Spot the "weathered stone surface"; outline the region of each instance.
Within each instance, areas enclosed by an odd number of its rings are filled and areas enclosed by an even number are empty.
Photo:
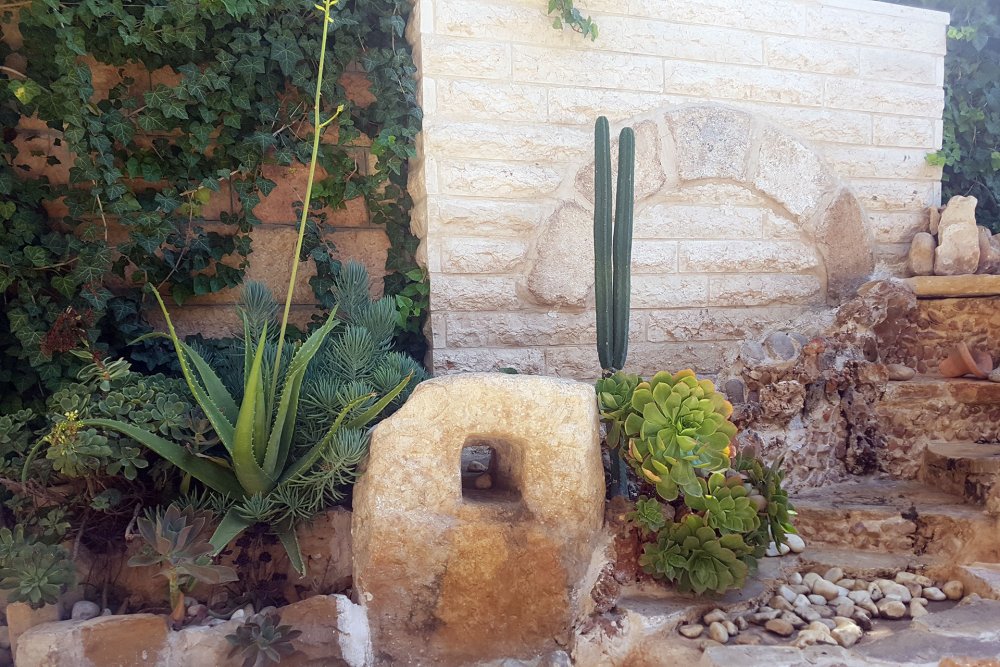
[[[981,274],[995,274],[1000,266],[1000,239],[995,238],[993,234],[986,227],[978,226],[979,238],[979,262],[977,268],[976,273]]]
[[[827,277],[827,299],[832,306],[854,296],[857,289],[875,270],[874,243],[866,222],[866,217],[857,200],[848,190],[843,189],[820,217],[816,225],[815,236],[818,249],[825,262]],[[815,192],[799,194],[803,201],[811,196],[817,204],[824,193],[817,184]],[[832,177],[827,175],[822,178],[822,187],[829,187]]]
[[[908,257],[908,263],[911,273],[916,276],[925,276],[932,275],[934,271],[934,258],[936,246],[935,238],[930,233],[924,232],[920,232],[915,234],[912,240]]]
[[[672,131],[677,159],[678,172],[682,181],[706,178],[716,178],[742,180],[745,176],[745,169],[751,138],[751,117],[746,113],[720,107],[703,106],[682,109],[668,113],[666,117]]]
[[[636,202],[658,192],[666,183],[666,175],[661,160],[661,131],[654,121],[644,121],[633,126],[635,134],[635,173],[634,190]],[[594,196],[595,161],[591,159],[584,167],[577,172],[575,183],[577,190],[586,197],[588,201],[593,202]],[[617,183],[617,171],[619,139],[615,135],[611,141],[611,159],[613,183]]]
[[[60,605],[45,605],[38,609],[34,609],[26,603],[16,602],[6,605],[6,618],[9,631],[9,637],[12,653],[16,656],[18,645],[18,638],[23,634],[35,626],[60,620]]]
[[[757,168],[752,180],[756,187],[779,202],[791,213],[803,219],[807,219],[818,210],[819,205],[836,186],[836,177],[828,170],[814,151],[789,135],[774,128],[765,128],[761,134]],[[863,247],[871,248],[870,242]],[[838,211],[834,215],[844,215]],[[836,223],[831,223],[831,227],[836,227]],[[852,201],[853,196],[847,195]]]
[[[941,216],[939,225],[938,246],[935,252],[934,271],[936,275],[958,275],[975,273],[979,263],[979,232],[976,225],[975,210],[977,202],[975,197],[953,196]]]
[[[936,299],[954,297],[984,297],[1000,295],[1000,276],[982,275],[960,275],[956,276],[923,276],[910,278],[903,280],[918,297],[926,299]]]
[[[374,644],[383,655],[464,665],[468,660],[527,656],[551,648],[568,631],[577,609],[577,587],[591,557],[592,541],[603,519],[604,480],[598,444],[598,420],[592,386],[549,378],[490,374],[443,377],[423,383],[399,412],[379,425],[373,435],[370,461],[354,495],[355,586],[371,620]],[[462,490],[459,464],[461,448],[472,445],[494,447],[496,459],[495,484],[490,491]]]
[[[527,283],[528,290],[537,302],[546,305],[581,306],[585,304],[594,281],[593,268],[594,255],[593,240],[593,218],[584,208],[569,202],[557,210],[549,220],[545,230],[539,239],[536,250],[537,257],[529,275]]]

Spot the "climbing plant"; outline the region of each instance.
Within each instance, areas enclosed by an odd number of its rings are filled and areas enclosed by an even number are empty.
[[[951,12],[945,66],[945,105],[942,149],[927,158],[930,163],[943,166],[943,195],[945,200],[954,195],[972,195],[978,198],[977,222],[1000,232],[1000,5],[979,0],[906,0],[905,4],[910,4]]]
[[[554,15],[552,26],[556,29],[561,30],[566,26],[586,37],[590,37],[592,41],[596,41],[598,34],[598,27],[589,15],[585,18],[578,8],[574,5],[574,0],[548,0],[548,15]]]
[[[37,0],[16,3],[3,13],[3,26],[19,26],[25,67],[0,69],[4,128],[15,128],[18,116],[36,116],[53,130],[55,150],[47,156],[48,165],[68,167],[68,185],[53,185],[37,175],[10,146],[16,133],[5,132],[4,164],[0,179],[5,201],[0,218],[19,221],[13,234],[30,235],[29,254],[15,258],[34,276],[46,275],[41,283],[18,281],[14,297],[32,305],[25,320],[11,322],[1,343],[46,379],[60,373],[38,370],[53,360],[53,351],[40,348],[59,315],[69,306],[91,342],[97,340],[114,297],[99,277],[115,273],[123,317],[128,312],[140,327],[137,286],[151,282],[179,302],[240,284],[252,249],[250,232],[260,221],[254,209],[277,186],[267,169],[308,161],[310,127],[308,101],[315,91],[321,26],[307,19],[313,5],[296,0],[152,0],[142,3]],[[346,110],[327,134],[319,159],[326,176],[319,182],[301,259],[317,264],[316,294],[326,294],[340,267],[323,232],[323,208],[343,208],[349,199],[364,198],[373,222],[384,225],[391,241],[386,288],[390,294],[404,290],[414,267],[415,239],[409,234],[405,168],[421,118],[415,97],[414,65],[402,34],[410,7],[406,0],[341,0],[330,29],[327,74],[319,84],[331,105],[346,104]],[[342,81],[351,68],[361,68],[375,100],[365,105],[351,104]],[[47,225],[44,203],[64,198],[67,216]],[[205,211],[215,198],[234,205],[224,206],[218,222],[206,222]],[[0,287],[9,288],[18,276],[0,274]],[[371,169],[361,146],[370,143]],[[1,239],[9,251],[19,240]],[[11,377],[17,373],[4,361],[4,369]],[[10,50],[0,46],[0,59]]]

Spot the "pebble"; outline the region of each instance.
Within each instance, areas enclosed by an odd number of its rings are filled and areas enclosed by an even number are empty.
[[[852,617],[855,610],[855,605],[851,602],[848,602],[837,605],[835,609],[837,616],[846,617]]]
[[[793,627],[798,628],[806,625],[806,622],[800,617],[794,613],[790,612],[783,612],[780,617],[780,619],[789,622]]]
[[[773,619],[766,622],[765,629],[773,633],[783,637],[788,637],[794,632],[795,628],[791,623],[783,619]]]
[[[773,596],[769,602],[769,606],[775,609],[785,611],[791,611],[794,605],[785,598],[781,596]]]
[[[569,655],[564,650],[558,650],[549,654],[544,662],[540,663],[542,667],[572,667],[573,663]]]
[[[734,637],[739,634],[739,629],[736,624],[732,622],[727,620],[722,623],[730,637]]]
[[[189,606],[187,610],[187,615],[191,617],[195,617],[199,615],[199,614],[206,615],[208,614],[208,609],[205,605],[199,604]]]
[[[915,619],[928,614],[929,613],[923,605],[919,604],[918,599],[915,599],[910,602],[909,609],[909,613],[910,617]]]
[[[839,586],[844,588],[848,590],[848,591],[853,590],[856,583],[855,579],[844,578],[834,583]]]
[[[922,589],[923,597],[933,601],[942,601],[948,598],[946,594],[940,589],[936,587],[929,587]]]
[[[810,606],[812,596],[806,597],[805,595],[799,594],[793,603],[793,606],[797,608],[800,607],[806,607]]]
[[[906,603],[910,601],[913,597],[910,591],[907,587],[888,580],[878,580],[876,583],[881,591],[884,599],[894,600]]]
[[[912,598],[920,597],[922,593],[923,587],[919,583],[915,582],[907,582],[904,586],[908,589]]]
[[[815,582],[823,578],[817,573],[813,572],[809,572],[803,576],[803,584],[812,588]]]
[[[246,619],[246,612],[242,609],[238,609],[234,611],[229,620],[242,621]]]
[[[728,643],[729,639],[729,634],[723,624],[719,622],[714,622],[709,626],[708,633],[710,638],[722,644]]]
[[[832,618],[835,614],[834,610],[829,607],[825,605],[814,605],[812,608],[818,612],[822,618]]]
[[[802,584],[797,585],[789,585],[789,588],[798,594],[806,595],[808,596],[811,592],[810,588]]]
[[[827,599],[820,595],[810,594],[808,597],[808,601],[813,604],[822,605],[827,603]]]
[[[996,382],[1000,382],[1000,368],[992,370],[988,377],[989,381]]]
[[[866,601],[871,601],[871,594],[866,590],[857,590],[849,592],[848,597],[852,602],[859,603]]]
[[[102,610],[101,616],[111,616],[112,612],[110,608],[106,608]]]
[[[869,599],[856,605],[873,616],[877,616],[879,612],[876,604]]]
[[[867,631],[872,629],[873,625],[871,617],[867,611],[862,609],[856,609],[852,618],[863,630]]]
[[[744,631],[749,627],[749,623],[746,617],[742,616],[738,616],[735,620],[735,625],[739,631]]]
[[[781,612],[777,610],[770,609],[766,611],[759,611],[753,614],[750,614],[747,618],[748,621],[756,625],[764,625],[769,621],[777,619]]]
[[[740,645],[759,645],[761,642],[761,638],[758,636],[750,634],[741,634],[734,639],[734,643]]]
[[[839,592],[835,584],[825,579],[820,579],[812,586],[813,593],[821,596],[828,600],[833,600],[839,596]]]
[[[912,379],[916,373],[915,369],[909,367],[902,364],[887,364],[888,375],[888,379],[892,381],[906,381]]]
[[[803,648],[818,644],[836,644],[836,640],[831,636],[831,630],[826,624],[817,621],[809,624],[806,628],[800,631],[793,645],[797,648]]]
[[[921,605],[926,607],[928,604],[928,600],[922,597],[912,598],[914,599],[910,602],[915,602]]]
[[[829,582],[834,583],[844,578],[844,573],[842,569],[838,567],[832,567],[823,575],[823,579]]]
[[[723,622],[728,620],[728,615],[722,610],[717,608],[705,614],[702,619],[704,624],[709,625],[716,622]]]
[[[778,588],[778,594],[785,599],[790,603],[793,603],[796,598],[798,594],[786,585],[783,585]]]
[[[848,621],[839,625],[830,632],[836,643],[845,648],[848,648],[854,645],[863,635],[863,629],[858,625],[852,621]]]
[[[963,597],[964,591],[964,587],[961,581],[953,580],[945,583],[941,588],[941,589],[949,600],[959,600]]]
[[[808,607],[797,610],[797,615],[807,622],[819,621],[822,617],[814,608]]]
[[[765,557],[776,557],[788,554],[791,550],[788,544],[777,545],[773,542],[770,542],[765,552]]]
[[[700,624],[687,624],[689,625],[684,625],[679,628],[679,632],[682,636],[693,639],[701,636],[704,631],[704,626]]]
[[[796,534],[787,533],[785,536],[786,542],[792,553],[802,553],[805,549],[806,545],[802,537]]]
[[[799,585],[803,584],[803,578],[801,574],[797,572],[793,572],[788,578],[788,583],[792,585]]]
[[[99,616],[101,612],[101,607],[93,602],[85,600],[80,600],[73,605],[71,612],[71,620],[87,620],[95,618]]]
[[[898,619],[904,617],[907,612],[907,607],[903,602],[899,601],[885,599],[878,604],[878,610],[883,617],[890,619]]]

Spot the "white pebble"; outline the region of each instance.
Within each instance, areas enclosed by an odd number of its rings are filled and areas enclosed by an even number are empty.
[[[691,624],[687,625],[684,625],[679,628],[679,631],[682,636],[693,639],[698,637],[704,632],[704,626],[697,624]]]
[[[785,536],[787,544],[792,552],[797,553],[802,553],[805,549],[806,545],[802,537],[796,534],[786,534]]]
[[[799,593],[793,602],[793,607],[806,607],[810,606],[812,596],[807,597]]]
[[[803,578],[801,574],[797,572],[793,572],[788,578],[788,583],[794,585],[801,585],[803,582]]]
[[[93,602],[85,600],[80,600],[73,605],[71,612],[71,620],[87,620],[95,618],[99,616],[101,612],[100,606]]]
[[[722,644],[729,642],[729,634],[723,624],[718,622],[714,622],[709,627],[709,631],[708,631],[710,638]]]
[[[823,575],[823,579],[827,580],[829,582],[834,583],[839,580],[844,578],[844,573],[842,569],[843,568],[835,567],[830,569]]]
[[[942,601],[948,598],[943,591],[936,587],[927,587],[922,590],[923,597],[933,601]]]

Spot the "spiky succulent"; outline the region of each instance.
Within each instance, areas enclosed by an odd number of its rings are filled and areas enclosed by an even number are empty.
[[[705,524],[704,518],[691,513],[682,522],[669,524],[658,534],[656,543],[646,544],[638,562],[647,573],[675,582],[681,591],[701,594],[707,591],[720,594],[728,589],[742,587],[749,572],[748,561],[752,561],[752,548],[745,543],[741,535],[732,533],[720,536],[716,530]]]
[[[638,376],[618,371],[612,375],[597,381],[596,386],[601,416],[608,425],[607,443],[613,448],[620,448],[627,444],[627,438],[624,428],[625,419],[633,413],[632,404],[632,396],[640,381]]]
[[[734,408],[708,379],[699,381],[692,370],[683,370],[674,375],[667,372],[657,373],[651,380],[638,384],[632,396],[632,413],[625,419],[625,432],[630,437],[629,454],[637,473],[655,485],[657,492],[664,500],[671,501],[677,498],[681,489],[687,495],[700,496],[704,492],[695,471],[700,468],[712,472],[725,470],[729,465],[730,443],[736,432],[736,427],[728,419]]]
[[[707,479],[698,479],[703,491],[702,496],[685,495],[685,502],[691,509],[703,513],[707,524],[723,533],[737,533],[744,534],[756,532],[761,526],[756,505],[749,499],[749,491],[745,488],[743,478],[738,475],[727,477],[721,473],[714,473]]]

